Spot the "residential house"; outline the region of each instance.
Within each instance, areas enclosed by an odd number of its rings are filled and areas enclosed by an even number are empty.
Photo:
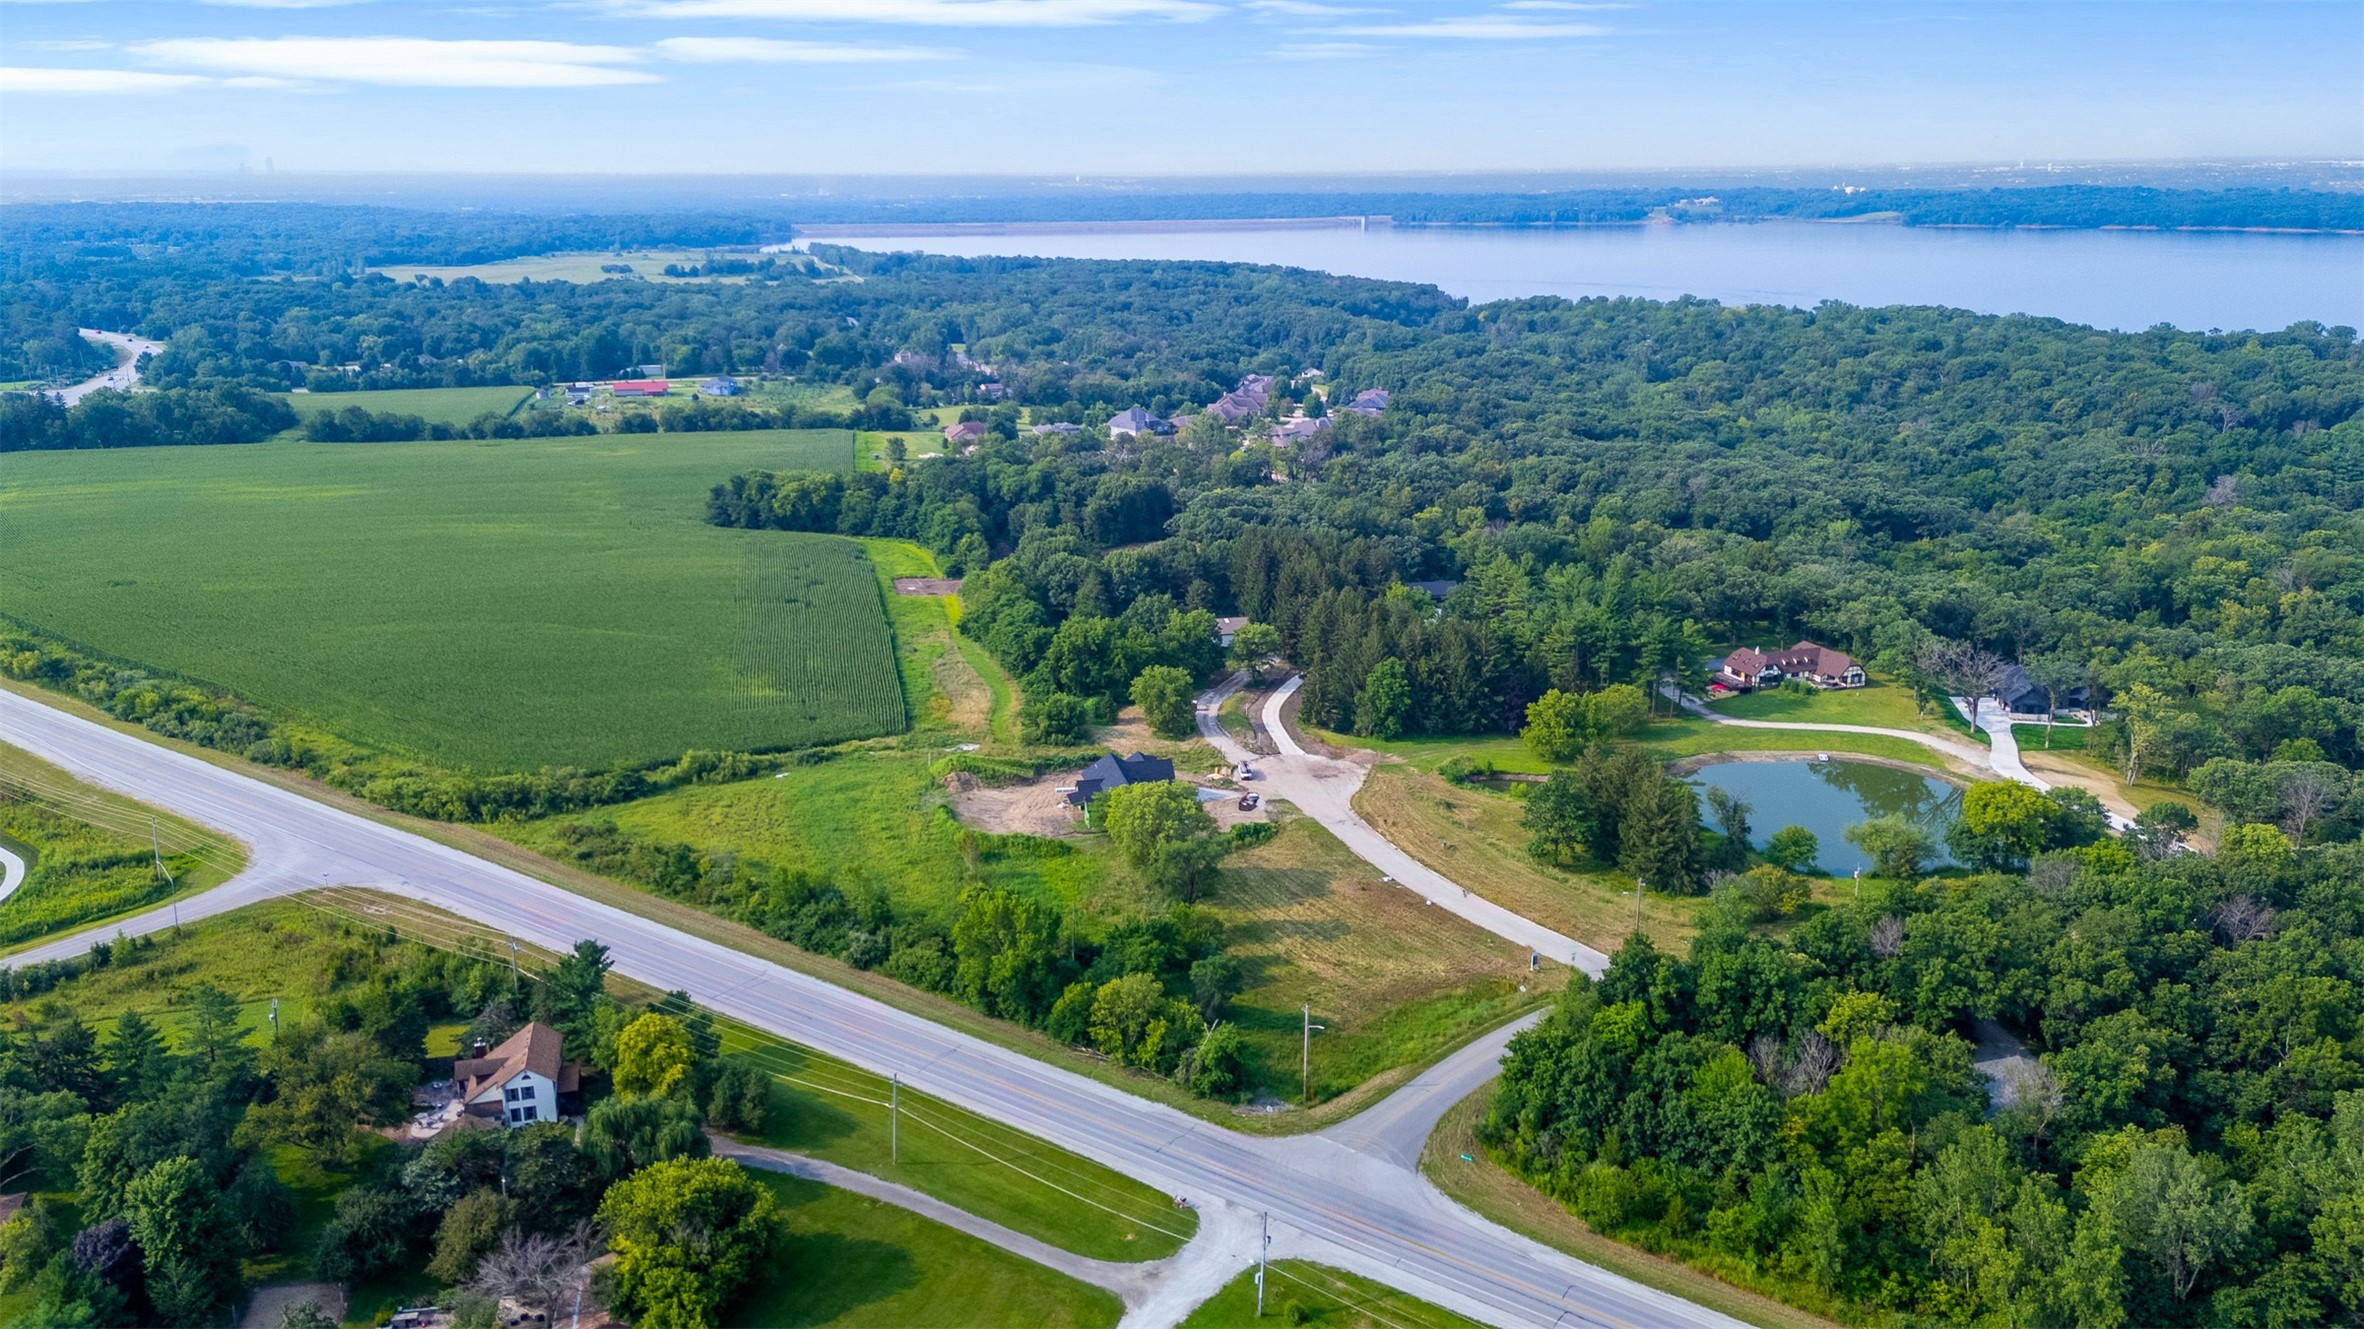
[[[1228,649],[1232,645],[1238,630],[1251,620],[1244,616],[1218,616],[1215,621],[1219,644]]]
[[[2030,716],[2040,719],[2049,718],[2056,708],[2064,710],[2082,710],[2090,701],[2089,690],[2080,686],[2052,695],[2035,682],[2021,666],[2015,664],[2007,667],[1998,678],[1993,696],[2008,714],[2019,716]]]
[[[979,443],[990,434],[989,426],[983,421],[964,421],[945,427],[942,432],[947,444],[955,449]]]
[[[1100,758],[1084,769],[1073,785],[1059,790],[1070,804],[1078,808],[1087,808],[1094,798],[1103,793],[1134,783],[1170,781],[1174,778],[1175,770],[1172,761],[1135,752],[1131,757],[1121,757],[1112,752]]]
[[[1391,395],[1386,389],[1372,388],[1360,392],[1348,403],[1339,409],[1360,415],[1376,417],[1384,412],[1391,400]]]
[[[1037,436],[1073,436],[1082,433],[1081,425],[1070,422],[1051,422],[1031,426],[1031,432]]]
[[[1746,691],[1775,686],[1794,677],[1826,689],[1863,687],[1868,680],[1862,668],[1847,654],[1802,640],[1785,650],[1771,652],[1744,647],[1729,654],[1720,666],[1714,680],[1733,690]]]
[[[733,397],[740,394],[742,388],[736,379],[728,375],[722,375],[702,380],[697,391],[702,395],[712,397]]]
[[[610,384],[611,393],[616,397],[657,398],[667,396],[670,391],[670,381],[662,379],[621,381]]]
[[[1455,579],[1439,579],[1406,583],[1411,589],[1425,593],[1433,599],[1440,602],[1449,596],[1461,583]]]
[[[1156,435],[1165,435],[1173,433],[1175,428],[1172,423],[1154,416],[1137,406],[1121,413],[1110,420],[1107,427],[1112,437],[1132,437],[1144,433]]]
[[[1243,378],[1236,387],[1207,408],[1207,412],[1229,425],[1236,426],[1262,413],[1269,403],[1275,380],[1268,375],[1250,375]]]
[[[1328,418],[1309,418],[1300,416],[1283,421],[1273,428],[1271,436],[1275,444],[1286,446],[1312,438],[1331,427]]]
[[[580,1068],[562,1057],[562,1035],[552,1027],[534,1021],[487,1052],[479,1042],[476,1055],[456,1060],[453,1073],[465,1114],[513,1128],[539,1121],[559,1121],[575,1104],[580,1094]]]
[[[584,381],[566,385],[565,393],[567,404],[571,406],[583,406],[590,402],[593,392],[593,385]]]
[[[999,382],[987,382],[977,385],[976,394],[980,401],[997,403],[1003,400],[1009,395],[1007,387]]]

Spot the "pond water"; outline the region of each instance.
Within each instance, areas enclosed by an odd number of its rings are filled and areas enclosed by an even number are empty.
[[[1198,259],[1285,265],[1363,277],[1430,283],[1477,302],[1538,295],[1672,298],[1689,293],[1725,302],[1810,306],[1829,298],[1860,305],[1947,305],[1993,314],[2027,313],[2131,331],[2165,322],[2189,329],[2279,329],[2301,319],[2364,327],[2364,236],[2073,230],[2005,230],[1774,222],[1549,229],[1463,228],[1186,229],[1122,228],[976,234],[824,234],[809,239],[873,250],[1116,259]]]
[[[1687,778],[1696,788],[1720,787],[1749,804],[1752,848],[1763,849],[1773,833],[1788,825],[1801,825],[1816,835],[1819,845],[1818,869],[1839,877],[1872,867],[1869,860],[1843,838],[1847,827],[1888,815],[1904,815],[1923,825],[1939,839],[1938,864],[1953,862],[1942,853],[1942,836],[1958,812],[1961,790],[1943,779],[1868,762],[1837,760],[1785,760],[1762,762],[1723,762],[1705,766]]]

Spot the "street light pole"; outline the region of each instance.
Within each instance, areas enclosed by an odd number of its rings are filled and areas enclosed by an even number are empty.
[[[1256,1318],[1263,1317],[1269,1260],[1269,1249],[1271,1240],[1269,1230],[1269,1211],[1262,1214],[1262,1233],[1259,1260],[1256,1276],[1257,1299]]]

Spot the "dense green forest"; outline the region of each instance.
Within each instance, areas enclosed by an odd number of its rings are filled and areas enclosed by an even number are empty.
[[[2214,854],[2172,853],[2173,827],[2107,838],[2083,806],[2040,813],[2085,830],[2017,850],[1964,837],[1966,872],[1884,886],[1769,934],[1743,886],[1720,886],[1688,956],[1633,945],[1520,1046],[1486,1133],[1504,1159],[1599,1226],[1856,1319],[1897,1312],[1968,1323],[2312,1325],[2355,1316],[2364,1122],[2358,836],[2364,833],[2364,356],[2353,328],[2129,333],[1931,308],[1728,308],[1706,301],[1532,299],[1471,308],[1432,289],[1235,265],[950,259],[828,251],[854,279],[690,286],[244,280],[209,255],[26,261],[14,305],[39,323],[126,326],[168,341],[151,374],[164,390],[217,395],[328,380],[390,386],[546,382],[659,362],[676,374],[735,371],[845,389],[886,430],[942,405],[986,424],[973,452],[914,461],[910,438],[879,471],[714,476],[713,523],[915,539],[966,578],[960,627],[1021,680],[1029,740],[1072,742],[1119,707],[1215,669],[1209,618],[1248,616],[1303,674],[1306,719],[1361,735],[1510,734],[1553,689],[1591,715],[1667,677],[1688,682],[1729,646],[1813,637],[1916,689],[1948,690],[1944,646],[1982,651],[2090,691],[2110,716],[2088,745],[2126,776],[2180,784],[2225,815]],[[1200,828],[1146,841],[1135,862],[1182,906],[1090,952],[1062,943],[1063,921],[1013,896],[979,891],[949,921],[904,919],[818,882],[589,828],[567,848],[579,861],[960,999],[1222,1092],[1224,1061],[1190,1043],[1222,998],[1172,998],[1215,960],[1187,905],[1223,847]],[[334,745],[198,685],[158,678],[25,635],[0,663],[168,733],[348,779],[363,796],[445,817],[534,816],[752,772],[746,757],[704,753],[649,771],[458,773],[343,766]],[[1249,372],[1276,376],[1265,420],[1227,427],[1201,411],[1170,436],[1106,434],[1116,410],[1202,407]],[[1675,807],[1624,755],[1597,753],[1561,786],[1579,812]],[[1285,448],[1263,441],[1261,423],[1376,387],[1392,400]],[[2023,1040],[2010,1103],[1992,1114],[1967,1038]],[[1681,876],[1706,891],[1708,846],[1691,832]],[[686,411],[635,413],[636,428],[700,428]],[[1012,400],[979,404],[986,364]],[[330,428],[386,429],[362,411]]]
[[[12,1188],[37,1194],[0,1232],[0,1292],[21,1298],[17,1324],[190,1326],[224,1322],[258,1271],[305,1272],[358,1287],[426,1277],[465,1324],[492,1325],[501,1297],[549,1312],[574,1295],[564,1280],[604,1243],[621,1257],[604,1288],[618,1310],[678,1325],[714,1325],[780,1231],[764,1188],[710,1152],[704,1125],[747,1131],[762,1126],[770,1077],[723,1055],[711,1018],[674,993],[651,1009],[628,1010],[605,991],[606,950],[586,940],[539,977],[518,974],[506,958],[447,952],[302,911],[234,915],[192,935],[101,942],[84,958],[0,970],[0,997],[20,1005],[0,1040],[0,1167]],[[498,1043],[532,1017],[560,1029],[567,1051],[614,1085],[581,1122],[449,1134],[420,1149],[395,1149],[365,1128],[409,1122],[414,1086],[451,1066],[425,1050],[431,1021],[466,1020],[463,1039]],[[258,948],[305,977],[302,1007],[258,1036],[259,1018],[214,979],[244,973]],[[697,1184],[743,1197],[747,1210],[710,1228],[648,1219],[654,1192]],[[649,1275],[665,1267],[688,1288]]]

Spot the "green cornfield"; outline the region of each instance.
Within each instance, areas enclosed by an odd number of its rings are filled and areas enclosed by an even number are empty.
[[[748,467],[846,470],[853,448],[847,431],[753,431],[359,445],[301,443],[12,454],[0,481],[0,615],[95,653],[213,684],[357,741],[484,771],[656,761],[692,749],[762,750],[898,732],[908,723],[878,582],[858,542],[836,537],[713,528],[702,517],[711,485]]]
[[[464,388],[371,390],[342,392],[284,394],[285,401],[303,417],[355,407],[378,413],[418,416],[433,424],[463,425],[486,413],[506,415],[531,396],[533,389],[525,387],[472,387]]]

